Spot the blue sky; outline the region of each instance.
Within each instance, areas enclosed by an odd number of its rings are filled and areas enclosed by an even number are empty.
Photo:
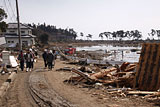
[[[151,29],[160,29],[160,16],[159,12],[160,8],[159,3],[160,5],[160,0],[19,0],[20,17],[20,21],[23,23],[44,23],[48,24],[55,25],[59,28],[74,28],[78,33],[82,31],[85,35],[89,34],[93,34],[93,39],[100,39],[98,36],[99,33],[106,31],[129,30],[133,30],[137,29],[141,31],[142,31],[144,39],[147,35],[147,33],[149,33]],[[5,0],[1,0],[0,5],[1,6],[5,9],[6,9],[6,7],[4,1],[6,1],[6,5],[10,1],[14,9],[15,5],[15,0]],[[8,17],[7,22],[12,22],[11,18],[9,18],[13,15],[10,15],[10,17]],[[8,11],[12,14],[12,12],[8,5]]]

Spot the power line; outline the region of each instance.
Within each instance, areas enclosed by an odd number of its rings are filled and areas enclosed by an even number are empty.
[[[8,0],[8,3],[11,9],[13,16],[13,18],[14,16],[16,20],[16,18],[15,11],[13,10],[10,0]]]
[[[3,0],[5,9],[8,14],[8,15],[13,22],[13,19],[12,19],[9,11],[5,0]]]
[[[6,10],[11,21],[14,22],[14,18],[13,17],[10,13],[6,2],[7,1],[3,0],[4,2],[4,6],[6,9],[4,10]]]

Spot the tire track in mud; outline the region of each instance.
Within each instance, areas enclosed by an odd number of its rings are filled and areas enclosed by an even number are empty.
[[[30,98],[31,98],[28,92],[27,87],[28,81],[27,81],[30,74],[31,73],[20,72],[19,73],[16,78],[14,82],[10,84],[10,87],[5,95],[1,98],[0,99],[0,107],[31,107],[36,106],[32,103],[30,103]]]
[[[71,104],[66,100],[60,96],[53,90],[47,81],[47,80],[44,73],[40,72],[45,70],[43,69],[38,69],[36,70],[30,74],[29,79],[28,89],[30,93],[30,94],[37,105],[41,107],[47,107],[45,106],[50,107],[75,107]]]
[[[60,96],[53,90],[47,81],[47,77],[45,77],[45,73],[40,71],[46,71],[43,69],[38,69],[31,72],[26,73],[24,72],[20,72],[17,77],[15,81],[11,84],[11,86],[4,97],[0,99],[0,107],[75,107],[66,100]]]

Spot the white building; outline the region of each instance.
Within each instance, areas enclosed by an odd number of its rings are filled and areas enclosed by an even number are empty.
[[[8,27],[7,27],[5,35],[4,35],[6,40],[7,46],[16,46],[19,42],[18,30],[18,26],[17,23],[8,23]],[[32,35],[32,28],[26,25],[22,24],[20,24],[21,32],[21,36],[22,46],[31,46],[35,44],[35,40],[33,39],[37,36]]]

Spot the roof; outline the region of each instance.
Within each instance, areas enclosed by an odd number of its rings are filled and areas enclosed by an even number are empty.
[[[13,35],[12,33],[12,35],[8,34],[6,34],[5,37],[8,38],[16,38],[20,37],[16,34]],[[33,35],[21,35],[21,38],[35,38],[37,36]]]
[[[8,23],[8,27],[6,28],[11,29],[17,29],[18,28],[18,24],[16,23]],[[23,29],[33,29],[31,27],[25,24],[20,23],[20,28]]]

